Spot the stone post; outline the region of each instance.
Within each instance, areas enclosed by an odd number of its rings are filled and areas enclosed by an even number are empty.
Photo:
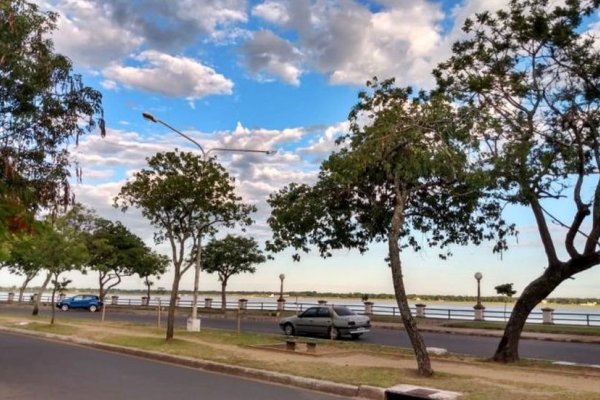
[[[205,303],[204,307],[208,309],[211,309],[212,307],[212,303],[213,299],[211,298],[206,298],[204,299]]]
[[[181,298],[179,297],[181,296],[177,296],[176,299],[176,307],[179,307]]]
[[[118,305],[118,301],[119,297],[120,296],[114,295],[112,296],[111,297],[111,305]]]
[[[246,310],[247,308],[247,304],[248,300],[246,299],[239,299],[238,302],[238,306],[239,310]]]
[[[373,313],[373,305],[374,303],[369,301],[365,301],[364,304],[364,314],[367,315],[372,315]]]
[[[425,318],[426,316],[425,311],[426,305],[421,303],[415,305],[416,309],[416,317],[420,317]]]
[[[553,317],[553,315],[554,309],[550,308],[542,308],[543,316],[542,315],[543,324],[554,324]]]
[[[149,298],[147,296],[143,296],[141,301],[141,305],[144,306],[148,306],[149,302]]]
[[[477,321],[484,321],[485,319],[485,313],[484,315],[485,308],[484,306],[479,304],[473,307],[474,309],[474,320]]]
[[[66,294],[64,293],[60,293],[58,299],[60,301],[64,300],[66,296]]]
[[[12,292],[8,293],[8,300],[7,298],[8,303],[12,303],[14,299],[14,295],[16,295]]]
[[[277,311],[284,311],[285,309],[285,303],[287,301],[283,298],[277,300]]]
[[[327,302],[326,300],[318,300],[318,304],[320,305],[324,305],[328,303]]]

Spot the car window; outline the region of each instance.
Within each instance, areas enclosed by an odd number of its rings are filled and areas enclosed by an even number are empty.
[[[331,317],[331,313],[329,309],[330,308],[321,307],[323,308],[319,308],[317,315],[319,317],[327,317],[327,318]]]
[[[315,317],[317,314],[318,308],[314,307],[306,310],[306,311],[300,316],[304,318],[309,317]]]
[[[346,307],[345,307],[337,306],[339,307],[334,307],[334,309],[335,311],[338,316],[347,316],[356,314]]]
[[[83,296],[75,296],[74,295],[73,300],[78,301],[82,300],[83,298]]]

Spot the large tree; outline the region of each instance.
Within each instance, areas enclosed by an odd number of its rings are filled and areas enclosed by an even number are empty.
[[[191,153],[175,151],[159,153],[148,160],[148,167],[136,173],[121,189],[120,193],[115,199],[115,205],[125,210],[131,206],[138,208],[156,229],[154,237],[157,244],[166,242],[170,245],[174,274],[168,316],[166,339],[173,339],[175,310],[181,277],[192,266],[196,266],[196,273],[200,272],[203,238],[214,234],[217,226],[232,227],[236,224],[249,225],[252,221],[249,214],[256,210],[254,206],[243,203],[241,198],[235,194],[234,181],[220,164],[211,159],[205,160]]]
[[[423,246],[437,246],[444,248],[441,257],[450,255],[447,245],[477,242],[499,235],[498,250],[504,247],[503,237],[507,229],[497,218],[499,211],[497,204],[490,200],[480,203],[486,176],[470,165],[470,116],[455,108],[442,97],[412,96],[410,89],[394,87],[393,80],[381,81],[368,82],[369,91],[360,93],[359,101],[350,114],[351,132],[338,141],[344,146],[322,164],[317,183],[313,186],[292,184],[271,196],[269,200],[273,212],[268,222],[273,230],[273,241],[266,247],[277,252],[289,246],[305,251],[316,245],[322,257],[332,256],[332,249],[355,248],[362,252],[367,250],[371,242],[387,242],[389,263],[396,297],[402,320],[415,352],[419,375],[430,376],[433,372],[423,339],[410,312],[402,275],[401,250],[408,248],[418,250]]]
[[[221,283],[221,306],[222,310],[226,310],[226,289],[228,281],[231,276],[243,273],[254,273],[256,269],[255,265],[266,261],[266,257],[262,253],[254,239],[232,235],[228,235],[222,239],[213,239],[205,246],[203,261],[203,269],[208,273],[216,273]]]
[[[472,134],[481,144],[479,156],[483,167],[497,179],[497,197],[511,204],[528,207],[534,215],[547,264],[538,266],[540,275],[523,290],[514,307],[494,357],[496,361],[509,362],[519,360],[518,345],[523,327],[532,309],[553,292],[562,282],[600,263],[598,240],[600,236],[600,139],[600,56],[598,39],[585,31],[584,20],[598,9],[599,0],[571,0],[558,7],[551,7],[548,0],[512,0],[506,9],[493,14],[485,12],[466,22],[463,29],[469,38],[453,45],[453,56],[435,71],[441,89],[452,96],[456,103],[473,109],[478,117]],[[557,233],[553,238],[549,225],[553,221],[564,228],[562,244]],[[561,214],[553,214],[549,211],[555,202],[560,202]]]
[[[77,142],[79,136],[98,127],[103,136],[105,131],[100,93],[82,83],[81,77],[73,73],[71,61],[65,56],[55,53],[50,36],[56,25],[57,14],[41,12],[38,6],[22,0],[0,1],[0,253],[7,254],[10,233],[31,233],[36,211],[43,207],[53,208],[71,201],[69,186],[69,157],[68,144]]]
[[[146,276],[164,272],[168,262],[167,258],[154,252],[136,235],[119,222],[114,222],[98,217],[94,217],[92,230],[88,233],[86,243],[90,255],[89,268],[98,273],[99,297],[103,301],[110,290],[122,282],[123,277],[135,275]]]

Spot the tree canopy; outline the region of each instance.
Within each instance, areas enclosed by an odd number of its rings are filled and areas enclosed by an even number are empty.
[[[77,143],[79,136],[98,127],[101,134],[105,133],[101,95],[98,91],[84,85],[79,75],[73,73],[71,61],[66,57],[54,52],[50,34],[56,27],[57,14],[51,12],[45,13],[40,11],[38,6],[22,0],[0,2],[0,237],[10,232],[30,231],[34,213],[41,207],[50,207],[70,203],[72,199],[69,187],[70,165],[68,145]]]
[[[600,263],[598,244],[600,237],[600,185],[597,177],[600,170],[600,55],[597,38],[585,30],[585,19],[598,9],[599,1],[570,0],[553,8],[548,0],[512,0],[506,9],[493,14],[485,11],[466,21],[464,28],[467,38],[453,45],[453,55],[435,71],[440,90],[461,106],[470,108],[476,118],[471,135],[481,144],[478,156],[483,168],[496,180],[496,197],[512,204],[527,206],[533,212],[548,265],[539,265],[541,275],[526,287],[516,303],[494,358],[504,362],[518,360],[518,343],[521,331],[531,310],[552,292],[561,282]],[[565,220],[549,211],[552,201],[560,201],[563,211],[569,207],[573,219]],[[553,221],[564,228],[564,234],[552,236],[549,226]],[[563,256],[559,255],[559,236],[562,236]]]
[[[255,207],[244,203],[234,190],[234,181],[220,164],[211,159],[205,160],[192,153],[175,151],[159,153],[148,159],[148,167],[136,173],[121,189],[120,193],[115,199],[115,205],[125,211],[130,207],[137,207],[156,229],[154,236],[156,243],[167,242],[170,246],[174,273],[167,329],[167,339],[173,339],[175,307],[181,276],[192,266],[196,266],[196,273],[199,273],[202,247],[202,238],[214,234],[217,226],[228,227],[249,225],[252,221],[250,214],[255,211]]]
[[[88,233],[86,242],[90,258],[88,265],[90,269],[98,273],[99,297],[103,300],[110,289],[121,283],[123,277],[130,276],[137,274],[142,277],[164,273],[166,267],[168,263],[168,258],[154,252],[137,236],[119,222],[114,222],[98,217],[93,217],[93,229]]]
[[[226,289],[228,281],[231,276],[243,273],[254,273],[256,269],[255,265],[266,261],[266,257],[262,253],[254,239],[233,235],[228,235],[222,239],[213,239],[204,247],[203,268],[207,273],[216,273],[222,285],[222,309],[226,309]]]
[[[302,251],[309,251],[314,245],[324,257],[331,256],[334,249],[354,248],[363,253],[373,241],[386,241],[389,247],[388,258],[397,300],[405,327],[413,345],[421,375],[431,375],[432,371],[424,344],[409,310],[403,281],[400,257],[401,249],[410,248],[418,251],[423,246],[440,246],[442,259],[451,254],[449,246],[455,244],[479,243],[487,239],[496,239],[496,250],[505,249],[505,236],[513,231],[499,218],[500,208],[493,198],[485,198],[488,175],[472,164],[469,156],[475,145],[469,135],[472,119],[470,115],[455,107],[442,96],[433,96],[423,93],[413,96],[410,89],[396,87],[393,80],[379,81],[375,79],[367,83],[369,91],[359,93],[359,101],[350,114],[351,132],[337,141],[342,147],[323,162],[317,182],[314,186],[292,184],[269,197],[272,213],[268,221],[273,231],[273,239],[267,246],[268,250],[279,251],[289,246]]]

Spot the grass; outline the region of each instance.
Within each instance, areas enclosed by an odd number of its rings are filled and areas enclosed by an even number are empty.
[[[568,390],[554,382],[553,376],[559,376],[563,379],[583,379],[580,369],[554,366],[530,360],[509,366],[483,361],[473,357],[452,355],[445,357],[432,357],[436,374],[428,379],[417,376],[415,363],[410,351],[389,346],[365,344],[360,341],[335,341],[316,339],[318,343],[342,350],[361,350],[365,355],[346,358],[340,356],[312,358],[282,353],[272,354],[262,350],[251,349],[246,346],[282,343],[282,336],[266,334],[205,329],[198,333],[175,331],[175,339],[167,342],[164,338],[164,329],[132,323],[86,321],[61,319],[60,323],[50,325],[40,318],[26,325],[17,325],[16,322],[28,319],[0,317],[0,324],[40,332],[45,332],[90,339],[116,345],[237,365],[350,384],[389,387],[399,383],[440,388],[464,393],[463,400],[510,400],[524,398],[536,400],[590,400],[600,398],[598,392],[587,392],[576,385],[574,390]],[[512,378],[523,374],[534,375],[534,380],[519,382]],[[586,371],[596,381],[600,378],[600,373]],[[461,367],[474,373],[457,372]],[[452,367],[444,369],[445,364]]]

